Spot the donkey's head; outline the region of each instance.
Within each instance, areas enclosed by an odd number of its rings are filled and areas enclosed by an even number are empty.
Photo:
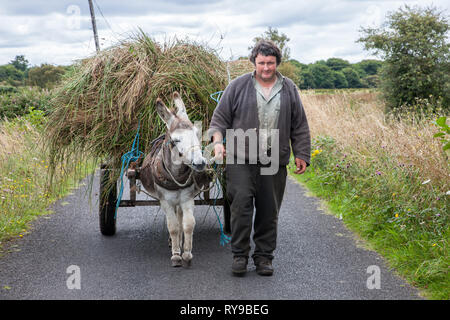
[[[203,157],[201,145],[198,135],[198,128],[194,126],[189,119],[183,102],[179,93],[175,92],[173,95],[174,102],[177,110],[174,112],[168,109],[165,105],[162,100],[158,98],[156,102],[156,109],[159,115],[166,125],[173,149],[172,155],[175,155],[177,159],[172,156],[172,161],[181,161],[197,171],[204,171],[206,164],[206,159]]]

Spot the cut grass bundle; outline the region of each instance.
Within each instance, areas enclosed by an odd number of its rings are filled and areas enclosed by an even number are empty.
[[[203,129],[208,125],[216,104],[210,97],[211,94],[224,89],[227,82],[226,66],[213,51],[202,45],[186,41],[176,40],[160,45],[141,32],[129,40],[103,51],[91,58],[83,60],[74,66],[60,87],[56,89],[51,102],[52,107],[47,129],[47,145],[49,149],[50,177],[55,166],[74,158],[89,158],[100,162],[107,159],[111,168],[120,168],[121,156],[130,149],[140,123],[141,152],[149,153],[149,143],[165,131],[164,125],[157,114],[155,107],[156,98],[160,97],[168,106],[172,106],[171,96],[174,91],[180,92],[191,120],[203,121]],[[119,173],[111,175],[111,181],[116,181]]]

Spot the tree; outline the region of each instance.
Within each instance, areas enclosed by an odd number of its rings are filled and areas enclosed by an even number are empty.
[[[344,88],[348,88],[349,87],[348,82],[345,76],[342,71],[335,71],[333,72],[334,80],[334,87],[338,89]]]
[[[39,67],[33,67],[29,69],[28,74],[28,82],[30,85],[37,86],[50,89],[54,87],[58,83],[62,76],[65,72],[65,68],[61,66],[55,66],[48,64],[43,64]]]
[[[449,25],[445,16],[434,7],[426,8],[413,8],[406,6],[395,12],[388,14],[386,22],[380,28],[361,28],[362,36],[356,41],[363,43],[366,50],[371,50],[377,55],[382,57],[384,61],[380,77],[380,85],[385,95],[388,110],[398,110],[407,105],[413,105],[417,99],[431,99],[431,103],[441,101],[444,108],[448,108],[450,101],[450,53],[450,45],[447,40]]]
[[[347,81],[349,89],[350,88],[362,88],[363,86],[359,75],[357,71],[351,67],[347,67],[343,69],[342,68],[342,73],[343,73]]]
[[[4,65],[0,66],[0,82],[4,82],[10,85],[17,86],[23,84],[24,74],[23,72],[17,69],[11,64],[6,64],[8,65]]]
[[[335,71],[339,71],[346,67],[350,67],[351,66],[349,62],[345,60],[338,58],[330,58],[326,61],[326,65]]]
[[[16,69],[21,71],[24,72],[28,69],[28,64],[29,64],[28,60],[25,59],[24,55],[17,55],[14,60],[11,61],[10,64],[13,65]]]
[[[315,82],[314,76],[309,67],[304,67],[306,68],[302,68],[300,72],[300,80],[299,85],[300,89],[312,89],[317,87],[316,83]]]
[[[382,66],[383,62],[378,60],[368,59],[364,60],[363,60],[355,64],[355,65],[363,70],[367,76],[371,76],[376,75]]]
[[[278,29],[270,27],[269,25],[268,30],[267,30],[260,36],[254,38],[253,40],[254,44],[261,40],[270,40],[274,42],[282,52],[282,61],[286,61],[289,60],[290,56],[290,49],[287,45],[287,42],[290,41],[286,34],[282,33],[280,34],[278,30]],[[254,47],[252,46],[248,48],[250,50]]]
[[[299,86],[301,78],[300,77],[300,68],[298,67],[293,63],[289,61],[285,61],[280,64],[280,65],[277,70],[284,76],[288,77],[289,78],[298,86]]]
[[[314,81],[316,85],[316,88],[333,89],[334,87],[334,71],[325,64],[319,62],[314,64],[309,67],[312,74],[314,78]]]

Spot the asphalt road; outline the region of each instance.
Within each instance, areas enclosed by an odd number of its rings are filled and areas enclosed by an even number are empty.
[[[197,222],[194,233],[193,262],[190,269],[171,267],[168,235],[163,212],[157,207],[119,208],[116,236],[109,237],[103,236],[99,233],[97,206],[98,172],[95,176],[91,204],[85,187],[81,187],[51,207],[56,213],[37,219],[28,235],[10,242],[3,250],[8,251],[0,257],[0,299],[203,299],[250,300],[271,299],[365,299],[420,299],[417,290],[408,285],[387,267],[383,259],[375,252],[364,249],[351,232],[347,230],[340,220],[319,210],[319,200],[307,196],[303,187],[289,178],[279,220],[278,245],[273,263],[275,270],[273,277],[262,277],[256,274],[253,264],[249,264],[249,272],[242,278],[233,277],[231,273],[232,254],[229,244],[221,246],[219,242],[219,225],[213,209],[197,205],[195,215]],[[125,190],[124,199],[129,194]],[[74,280],[79,275],[79,282]]]

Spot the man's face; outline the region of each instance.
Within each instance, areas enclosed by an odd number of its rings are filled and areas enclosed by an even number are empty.
[[[258,54],[255,59],[256,77],[265,82],[272,82],[276,77],[276,71],[277,65],[275,56],[266,56],[259,54]]]

